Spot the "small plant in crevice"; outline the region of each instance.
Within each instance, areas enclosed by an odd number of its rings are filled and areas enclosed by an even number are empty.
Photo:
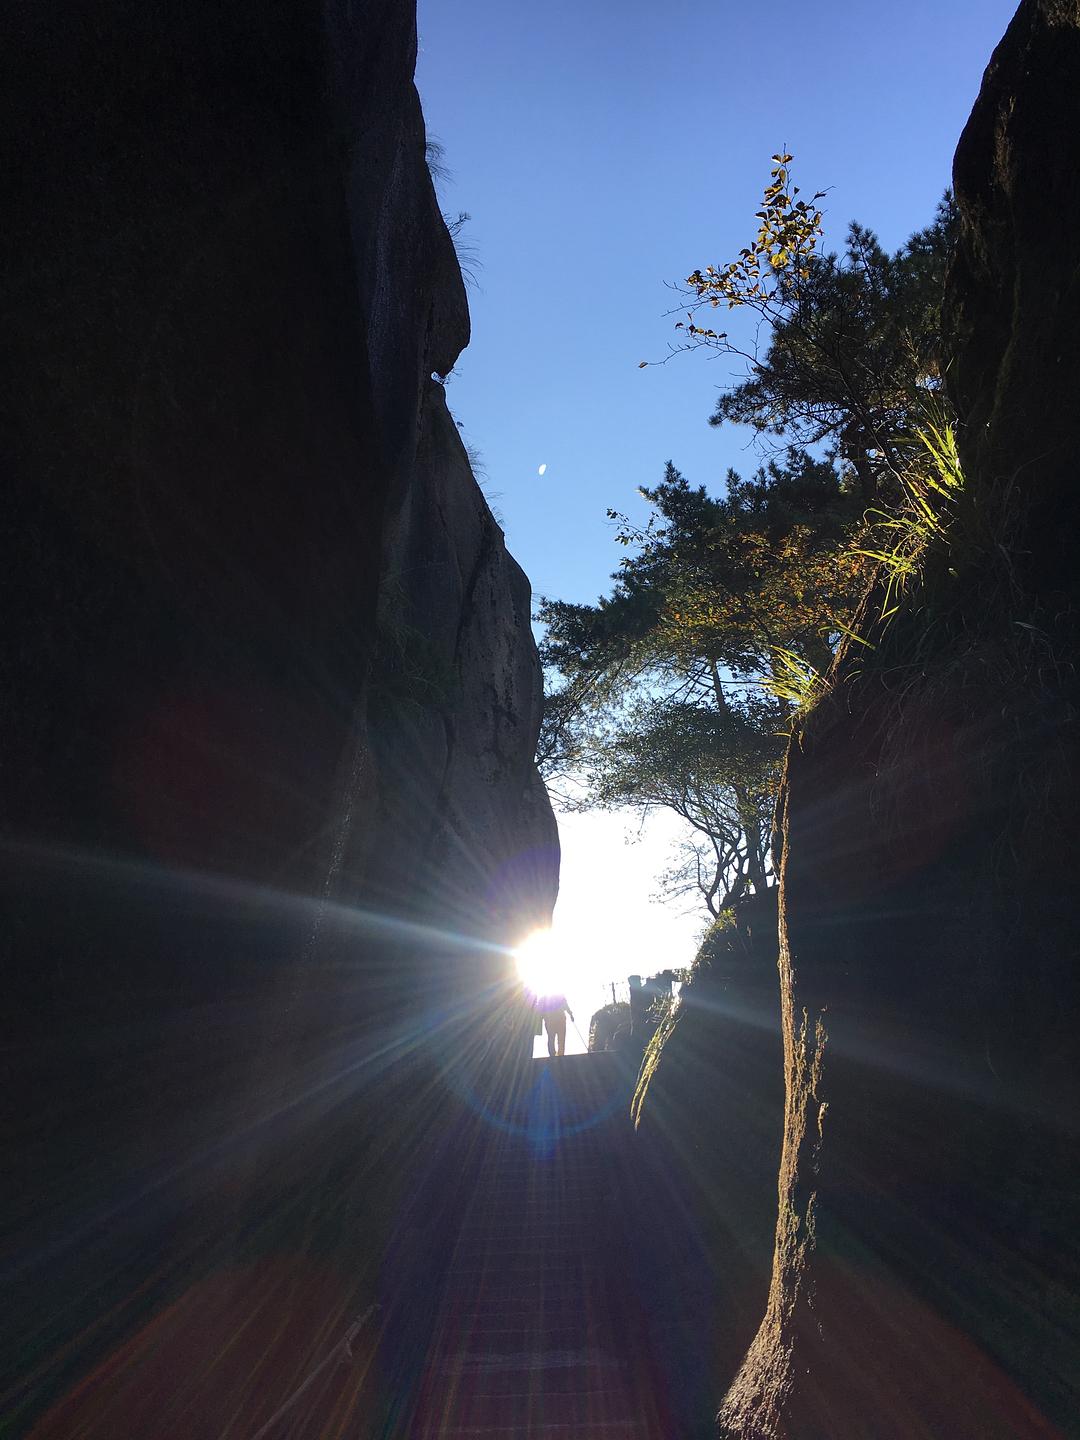
[[[763,681],[766,689],[778,699],[786,702],[792,707],[789,719],[793,720],[815,706],[827,689],[827,681],[812,663],[786,647],[775,647],[772,652],[773,673]]]
[[[479,285],[479,273],[481,266],[478,246],[474,240],[463,236],[464,227],[473,219],[467,211],[459,211],[455,216],[443,211],[443,218],[453,244],[463,279],[469,288],[477,289]]]
[[[942,407],[927,414],[923,424],[915,428],[911,435],[894,442],[896,454],[901,460],[896,473],[901,500],[891,510],[876,506],[864,514],[864,528],[846,553],[876,565],[884,579],[884,592],[876,618],[870,628],[886,626],[897,613],[913,582],[922,574],[926,554],[931,543],[945,543],[953,518],[953,507],[964,485],[954,426]],[[829,689],[829,679],[797,652],[776,646],[771,653],[773,673],[765,682],[767,690],[791,706],[791,723],[811,712]],[[874,640],[837,621],[837,634],[871,651],[877,648]]]
[[[489,476],[481,450],[474,442],[466,441],[463,436],[463,441],[470,468],[474,477],[481,486],[488,480]]]
[[[915,429],[912,439],[898,449],[906,458],[898,474],[902,497],[900,503],[889,511],[876,507],[866,512],[867,544],[853,547],[852,553],[875,562],[885,574],[885,591],[879,619],[886,621],[896,613],[908,584],[919,573],[925,552],[932,542],[945,540],[952,518],[952,507],[964,485],[954,426],[941,415],[928,417],[924,425]]]
[[[502,497],[502,492],[492,489],[491,479],[481,450],[476,444],[461,436],[471,473],[484,498],[492,517],[501,529],[504,524],[504,518],[497,503]],[[462,422],[455,422],[460,430]]]
[[[480,265],[479,249],[475,241],[465,236],[463,232],[473,217],[463,209],[455,213],[442,209],[441,214],[454,247],[462,277],[469,288],[478,288]],[[436,137],[428,136],[425,146],[425,158],[436,192],[453,182],[453,174],[445,159],[445,147]]]
[[[442,142],[434,136],[429,135],[426,139],[425,146],[425,158],[432,180],[436,187],[452,180],[452,174],[445,160],[445,148]]]

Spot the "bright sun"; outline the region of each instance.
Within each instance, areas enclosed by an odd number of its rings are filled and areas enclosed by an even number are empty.
[[[539,929],[527,936],[514,952],[519,976],[526,988],[535,995],[564,993],[570,978],[567,957],[555,939],[551,930]]]

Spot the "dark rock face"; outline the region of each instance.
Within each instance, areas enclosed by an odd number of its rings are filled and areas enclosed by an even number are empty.
[[[556,879],[557,839],[551,807],[532,760],[541,704],[539,667],[530,632],[531,596],[528,581],[511,557],[475,480],[439,383],[430,380],[424,390],[415,467],[387,519],[371,731],[384,783],[377,850],[368,858],[369,886],[399,913],[414,907],[419,857],[430,869],[421,887],[426,915],[445,928],[512,941],[527,924],[549,919]]]
[[[1076,603],[1077,575],[1070,540],[1080,520],[1075,475],[1076,423],[1072,405],[1063,402],[1080,370],[1080,289],[1066,237],[1080,211],[1080,181],[1076,165],[1080,102],[1080,25],[1073,0],[1054,0],[1050,3],[1022,4],[986,72],[980,96],[957,147],[953,180],[960,203],[961,238],[950,279],[948,306],[955,360],[948,382],[965,423],[965,462],[981,483],[967,495],[969,506],[992,504],[996,510],[981,523],[1021,533],[1026,546],[1013,545],[1017,581],[1025,592],[1037,597],[1051,619]]]
[[[630,1188],[652,1330],[652,1346],[666,1378],[677,1435],[688,1437],[711,1434],[715,1397],[729,1385],[754,1335],[768,1295],[773,1252],[777,1166],[783,1127],[783,1054],[778,995],[776,891],[743,900],[733,926],[707,941],[673,1016],[648,1049],[635,1101],[634,1182]]]
[[[1078,833],[1075,514],[1080,445],[1074,397],[1080,374],[1080,299],[1073,232],[1080,213],[1080,7],[1072,0],[1025,0],[994,56],[955,161],[962,234],[947,296],[957,353],[949,378],[962,419],[966,492],[947,553],[931,556],[924,584],[883,632],[870,659],[840,656],[826,697],[790,748],[782,799],[781,976],[788,1094],[773,1286],[764,1322],[720,1414],[720,1434],[731,1437],[1030,1437],[1080,1434],[1080,1196],[1078,1192],[1080,929],[1073,872]]]
[[[532,760],[541,696],[527,587],[474,481],[439,384],[469,336],[465,290],[426,168],[424,126],[412,80],[416,21],[409,1],[156,6],[101,0],[72,14],[22,6],[3,88],[14,104],[3,250],[7,459],[3,508],[0,742],[6,1002],[5,1116],[16,1183],[5,1230],[16,1235],[9,1408],[25,1421],[163,1303],[222,1292],[222,1266],[249,1266],[223,1290],[246,1293],[265,1254],[288,1277],[319,1249],[317,1290],[346,1308],[379,1292],[380,1241],[400,1193],[411,1189],[422,1103],[389,1116],[387,1096],[420,1095],[419,1071],[459,1039],[468,1000],[506,965],[493,949],[550,915],[559,864],[554,820]],[[115,1416],[100,1433],[142,1433]]]

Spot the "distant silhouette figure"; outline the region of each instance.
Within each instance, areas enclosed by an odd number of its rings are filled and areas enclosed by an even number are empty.
[[[575,1019],[563,994],[537,996],[536,1007],[538,1012],[542,1017],[547,1036],[547,1045],[549,1057],[553,1058],[565,1055],[566,1025],[566,1016]]]

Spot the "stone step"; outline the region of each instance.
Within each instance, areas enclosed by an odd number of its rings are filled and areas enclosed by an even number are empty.
[[[638,1419],[626,1395],[614,1395],[604,1391],[588,1391],[570,1394],[483,1395],[462,1390],[450,1395],[438,1434],[443,1435],[456,1428],[489,1429],[512,1428],[525,1440],[546,1426],[577,1427],[577,1433],[588,1432],[589,1426],[598,1423],[635,1423]]]
[[[582,1171],[558,1177],[527,1175],[515,1176],[499,1173],[486,1176],[477,1174],[474,1181],[475,1191],[473,1199],[487,1198],[505,1193],[526,1193],[536,1197],[560,1197],[572,1191],[591,1190],[601,1183],[602,1171]]]
[[[579,1424],[543,1423],[531,1425],[526,1436],[517,1426],[486,1426],[439,1425],[437,1429],[423,1432],[424,1436],[436,1440],[611,1440],[615,1437],[632,1437],[647,1434],[645,1421],[639,1418],[609,1420],[592,1420],[585,1428]]]
[[[488,1310],[498,1307],[499,1313],[515,1310],[531,1315],[569,1303],[573,1312],[581,1311],[590,1302],[604,1293],[602,1281],[598,1281],[588,1288],[567,1284],[547,1287],[524,1285],[498,1288],[492,1285],[484,1286],[474,1279],[467,1284],[448,1283],[443,1292],[443,1305],[456,1315],[466,1309],[474,1310],[481,1306]]]
[[[441,1351],[448,1359],[467,1350],[471,1353],[495,1355],[545,1353],[566,1348],[580,1349],[596,1326],[584,1317],[551,1315],[540,1320],[530,1317],[465,1317],[438,1342]]]
[[[447,1279],[444,1293],[450,1303],[459,1304],[481,1296],[486,1300],[499,1300],[525,1308],[566,1298],[578,1304],[584,1303],[591,1297],[602,1293],[603,1277],[597,1270],[575,1271],[564,1268],[555,1272],[525,1272],[509,1275],[496,1271],[464,1271],[451,1274]]]
[[[490,1192],[468,1208],[465,1218],[472,1220],[478,1216],[511,1218],[517,1216],[528,1218],[542,1217],[553,1213],[563,1215],[575,1207],[596,1208],[601,1202],[594,1186],[581,1186],[554,1194],[548,1192],[514,1193],[508,1189],[504,1192]]]
[[[595,1257],[579,1257],[575,1259],[564,1258],[557,1263],[538,1265],[499,1265],[489,1266],[473,1261],[450,1267],[444,1278],[443,1292],[462,1298],[469,1293],[470,1287],[498,1288],[499,1293],[531,1299],[544,1290],[581,1296],[589,1294],[606,1273],[598,1264]]]
[[[552,1293],[568,1293],[579,1296],[600,1277],[594,1263],[586,1268],[584,1261],[580,1266],[565,1265],[554,1267],[545,1266],[522,1269],[509,1273],[498,1267],[483,1269],[473,1266],[452,1269],[447,1278],[448,1285],[456,1290],[473,1285],[513,1298],[517,1296],[533,1296],[548,1289]]]
[[[555,1255],[576,1256],[596,1250],[595,1241],[586,1236],[555,1231],[548,1236],[542,1248],[537,1244],[535,1236],[503,1237],[499,1243],[485,1244],[480,1236],[467,1242],[461,1241],[454,1248],[453,1255],[455,1262],[459,1256],[483,1256],[496,1264],[503,1259],[513,1259],[522,1255],[551,1256]]]
[[[516,1252],[524,1249],[541,1247],[550,1244],[560,1244],[563,1248],[582,1250],[595,1247],[595,1240],[583,1229],[568,1233],[563,1227],[553,1226],[520,1231],[502,1230],[493,1234],[491,1247],[484,1246],[483,1232],[478,1230],[462,1236],[454,1248],[454,1253],[460,1250],[470,1252],[480,1249],[490,1249],[491,1254],[506,1251]]]
[[[566,1323],[573,1318],[587,1313],[588,1305],[581,1303],[581,1297],[568,1297],[568,1303],[564,1303],[564,1297],[529,1297],[521,1295],[494,1295],[489,1292],[482,1293],[474,1290],[446,1294],[443,1308],[446,1314],[453,1317],[453,1324],[483,1323],[489,1326],[502,1321],[509,1325]]]
[[[596,1367],[584,1373],[580,1367],[558,1363],[567,1352],[552,1351],[553,1363],[548,1363],[545,1354],[538,1355],[530,1368],[492,1369],[477,1368],[469,1377],[477,1388],[475,1393],[487,1396],[515,1396],[535,1394],[539,1388],[547,1395],[591,1393],[600,1396],[605,1388],[597,1383],[605,1373]],[[611,1362],[605,1369],[620,1374],[624,1367],[618,1362]],[[448,1368],[447,1373],[460,1381],[466,1373]]]
[[[595,1252],[583,1246],[570,1246],[561,1241],[557,1247],[521,1247],[495,1254],[478,1246],[467,1251],[456,1251],[450,1267],[451,1273],[471,1273],[506,1276],[520,1274],[541,1275],[565,1273],[567,1269],[577,1273],[587,1270],[596,1271],[598,1266]]]
[[[448,1309],[460,1314],[466,1312],[476,1315],[483,1309],[492,1314],[505,1314],[511,1309],[526,1314],[548,1313],[563,1316],[573,1316],[586,1310],[590,1302],[603,1294],[602,1286],[598,1283],[585,1294],[579,1287],[545,1288],[541,1285],[507,1287],[472,1285],[447,1291],[445,1303]]]
[[[503,1357],[507,1354],[535,1355],[552,1353],[566,1349],[578,1350],[586,1347],[597,1325],[584,1317],[547,1316],[541,1322],[529,1317],[514,1318],[476,1317],[457,1326],[437,1343],[445,1358],[452,1359],[455,1354],[468,1353]]]

